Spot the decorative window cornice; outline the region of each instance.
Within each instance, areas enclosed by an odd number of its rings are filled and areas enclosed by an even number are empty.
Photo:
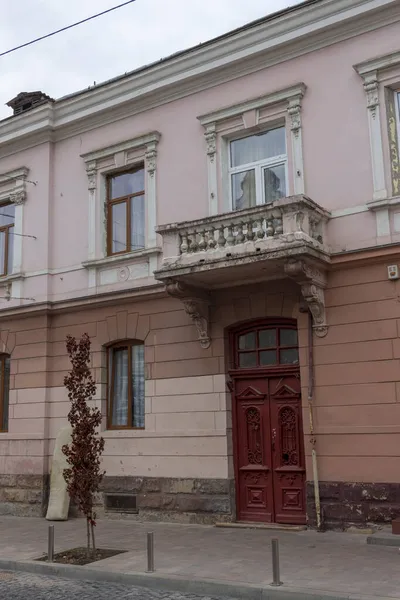
[[[287,102],[296,100],[299,104],[306,91],[306,87],[304,83],[300,83],[295,86],[283,89],[263,96],[227,107],[218,110],[198,117],[198,119],[203,127],[208,127],[238,116],[241,116],[245,113],[252,110],[259,110],[268,106],[282,102]]]
[[[23,203],[26,198],[26,179],[30,170],[26,167],[22,167],[17,169],[0,174],[0,202],[5,202],[9,201],[18,205]]]
[[[386,69],[400,67],[400,51],[396,52],[392,53],[364,61],[353,66],[358,74],[362,77],[367,76],[374,72],[377,74]]]
[[[89,190],[96,188],[96,173],[99,169],[104,167],[105,162],[110,158],[109,169],[123,168],[136,161],[137,163],[138,156],[130,155],[130,152],[143,150],[143,156],[146,160],[146,168],[149,173],[154,174],[156,167],[157,145],[162,135],[156,131],[114,145],[90,152],[81,155],[85,162],[89,182]]]

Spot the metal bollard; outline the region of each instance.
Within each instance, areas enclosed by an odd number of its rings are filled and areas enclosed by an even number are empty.
[[[48,532],[48,562],[53,562],[54,560],[54,525],[49,525]]]
[[[147,570],[146,572],[150,573],[154,572],[154,533],[152,532],[148,532],[147,535]]]
[[[273,580],[270,586],[280,586],[283,584],[280,580],[280,576],[279,555],[279,540],[276,538],[272,538],[272,560]]]

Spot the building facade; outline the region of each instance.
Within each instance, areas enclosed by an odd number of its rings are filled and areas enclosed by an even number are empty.
[[[92,366],[97,385],[96,405],[103,411],[105,481],[99,503],[136,507],[140,518],[207,523],[238,520],[331,526],[389,521],[400,513],[400,290],[397,269],[400,262],[400,184],[399,161],[400,115],[400,6],[397,0],[310,0],[165,60],[57,101],[41,93],[21,94],[9,102],[14,114],[0,122],[0,240],[1,244],[0,311],[0,513],[5,514],[44,514],[55,438],[65,422],[70,405],[62,382],[69,368],[64,338],[89,333],[92,343]]]

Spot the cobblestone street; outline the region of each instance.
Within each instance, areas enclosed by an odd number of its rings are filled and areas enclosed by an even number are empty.
[[[166,592],[102,582],[89,582],[75,581],[51,577],[39,576],[31,574],[0,571],[0,598],[6,600],[115,600],[130,600],[135,598],[142,600],[215,600],[208,597],[171,592]]]

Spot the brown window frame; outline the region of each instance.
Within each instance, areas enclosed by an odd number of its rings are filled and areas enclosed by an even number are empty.
[[[5,411],[6,409],[8,414],[9,410],[9,401],[10,381],[8,381],[8,398],[5,404],[5,392],[6,388],[5,384],[6,364],[6,360],[10,361],[10,356],[6,354],[0,354],[0,432],[2,433],[8,431],[8,417],[7,420],[7,428],[4,427],[4,421]],[[10,370],[8,375],[10,378]]]
[[[3,231],[5,234],[5,241],[4,262],[0,273],[0,277],[4,277],[10,274],[8,271],[9,246],[10,240],[10,235],[9,230],[15,227],[15,214],[14,217],[14,222],[11,224],[0,226],[0,235]],[[0,207],[2,209],[8,206],[12,206],[14,204],[11,202],[6,202],[8,203],[1,204]]]
[[[291,319],[280,318],[282,319],[260,320],[254,321],[234,329],[231,333],[231,340],[233,351],[233,369],[244,372],[260,370],[284,370],[299,366],[300,362],[294,363],[282,363],[280,359],[281,350],[297,349],[299,354],[298,329],[297,322]],[[276,330],[276,346],[262,347],[259,344],[259,331],[264,330]],[[256,336],[256,345],[254,349],[244,350],[239,350],[239,338],[243,335],[254,332]],[[297,344],[286,345],[282,345],[280,341],[280,333],[281,329],[287,329],[296,331],[297,335]],[[260,364],[260,353],[265,350],[271,350],[276,352],[277,362],[272,364],[264,365]],[[254,366],[246,367],[240,366],[240,354],[254,353],[255,351],[257,358],[257,364]]]
[[[144,342],[137,340],[130,340],[126,341],[115,343],[107,348],[107,430],[144,430],[146,426],[138,427],[131,425],[112,425],[113,405],[113,395],[115,371],[115,361],[112,359],[112,373],[109,372],[110,360],[110,354],[112,354],[115,349],[126,348],[128,349],[128,380],[130,384],[128,386],[128,414],[127,423],[133,423],[133,412],[132,379],[132,346],[144,346]]]
[[[116,198],[111,198],[111,179],[126,174],[134,173],[141,170],[145,170],[144,163],[128,171],[120,171],[108,175],[107,178],[107,256],[116,256],[126,254],[132,252],[131,243],[131,199],[138,196],[144,196],[146,199],[145,188],[141,191],[129,195]],[[112,205],[125,203],[126,217],[126,250],[115,252],[112,251]]]

